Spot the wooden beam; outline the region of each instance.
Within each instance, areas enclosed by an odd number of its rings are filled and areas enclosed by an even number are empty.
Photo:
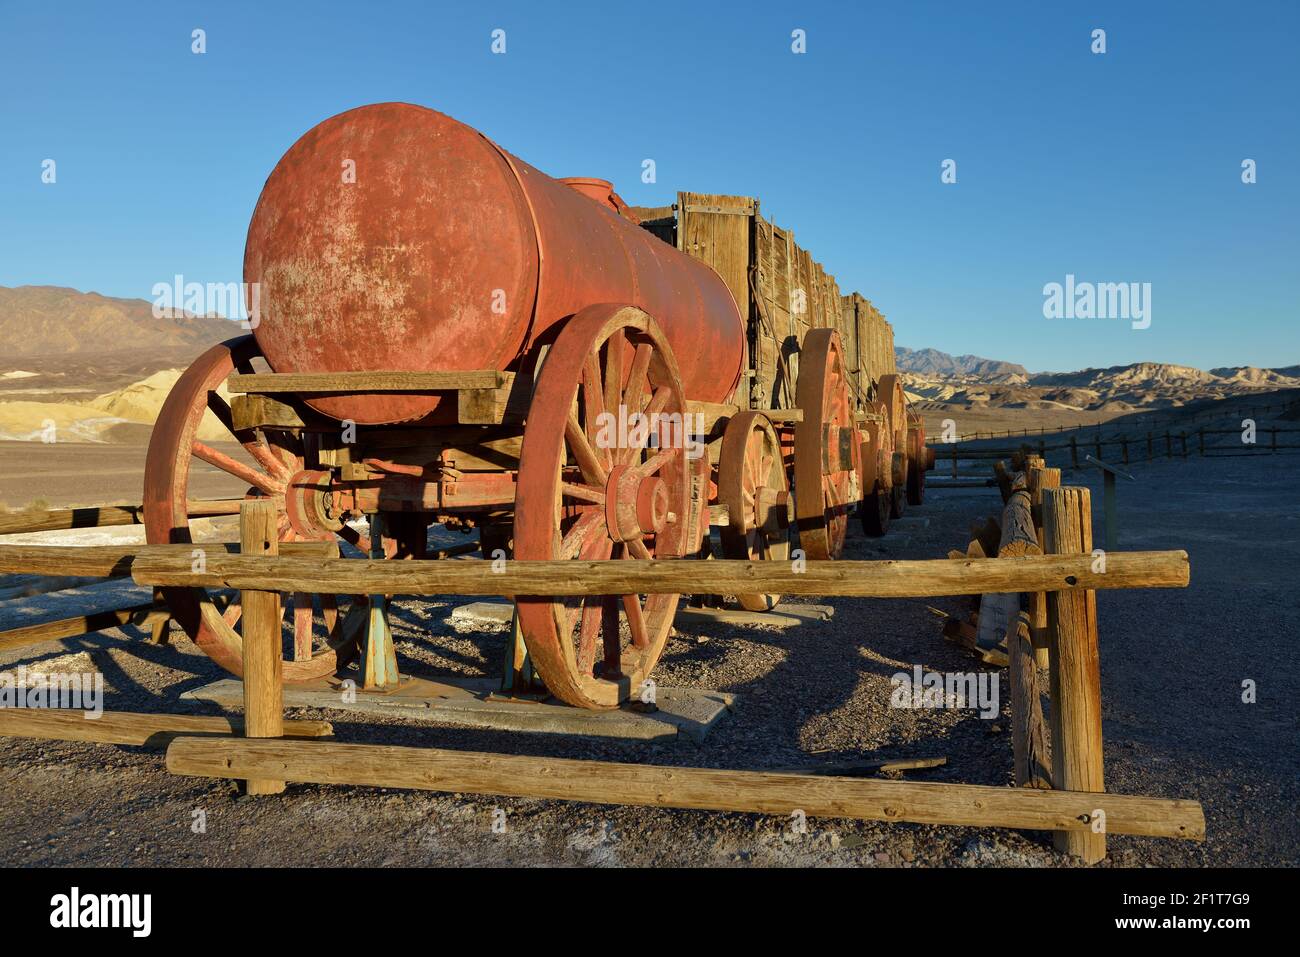
[[[431,392],[470,389],[496,389],[505,384],[505,374],[496,370],[469,370],[465,371],[384,371],[362,372],[234,374],[226,380],[230,393],[317,393]]]
[[[240,597],[242,608],[242,646],[245,734],[249,739],[283,737],[283,664],[281,644],[281,605],[279,592],[242,590]],[[251,555],[261,554],[272,557],[278,553],[277,512],[274,503],[264,500],[251,500],[242,507],[240,521],[241,553]],[[272,776],[248,779],[247,786],[248,795],[276,794],[285,790],[285,780]]]
[[[1049,593],[1047,599],[1049,623],[1049,656],[1051,661],[1052,777],[1054,786],[1067,791],[1104,792],[1100,676],[1095,591],[1082,591]],[[1091,561],[1092,542],[1090,496],[1088,488],[1064,487],[1045,490],[1043,505],[1045,546],[1054,555],[1080,553]],[[1106,852],[1105,833],[1086,830],[1067,835],[1056,835],[1056,848],[1077,855],[1091,863],[1103,859]]]
[[[129,624],[147,628],[158,621],[165,622],[170,618],[170,611],[151,602],[147,602],[124,608],[15,628],[0,632],[0,651],[8,651],[44,642],[80,636]]]
[[[143,508],[138,505],[105,506],[0,512],[0,535],[16,534],[84,528],[113,527],[143,523]],[[191,504],[189,515],[193,517],[228,514],[238,514],[239,500],[218,500],[214,501],[198,501]]]
[[[763,772],[672,767],[392,746],[278,740],[179,738],[168,747],[166,765],[173,774],[242,779],[274,776],[297,782],[420,789],[456,793],[530,797],[625,805],[686,808],[786,815],[802,810],[808,816],[1044,830],[1086,831],[1094,811],[1103,809],[1110,832],[1204,840],[1204,815],[1198,802],[1108,794],[1102,795],[972,785],[856,779]]]
[[[1110,553],[1104,571],[1094,570],[1091,555],[1024,556],[1020,558],[904,561],[809,561],[798,571],[790,562],[715,560],[703,574],[698,563],[683,561],[508,561],[496,572],[489,561],[454,562],[279,558],[221,555],[209,556],[206,571],[196,572],[187,556],[141,551],[130,570],[136,582],[145,585],[226,587],[319,593],[511,595],[551,596],[647,593],[710,594],[774,593],[882,597],[924,597],[1018,591],[1079,591],[1088,588],[1186,587],[1190,575],[1185,551]]]
[[[196,550],[202,551],[206,557],[214,557],[218,553],[232,553],[239,547],[234,543],[196,543],[192,544],[90,546],[0,545],[0,574],[33,574],[112,578],[130,576],[132,564],[138,555],[171,556],[192,562]],[[337,542],[294,542],[281,544],[282,555],[305,558],[335,558],[339,555]]]
[[[161,749],[180,735],[225,736],[240,734],[244,728],[242,717],[171,715],[105,711],[97,718],[89,718],[84,710],[0,708],[0,735],[38,739],[142,746]],[[332,726],[329,722],[310,720],[291,720],[284,723],[284,736],[294,738],[319,738],[333,736]]]

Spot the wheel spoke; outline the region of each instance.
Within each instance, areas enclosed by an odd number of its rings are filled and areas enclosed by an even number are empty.
[[[634,473],[641,478],[649,477],[659,472],[681,451],[675,448],[671,448],[659,451],[643,463],[633,467],[630,471]]]
[[[622,595],[624,611],[628,621],[632,644],[638,649],[643,649],[648,646],[649,638],[639,595],[635,594]]]
[[[574,416],[570,414],[565,427],[565,437],[584,478],[590,485],[603,488],[607,482],[608,476],[605,468],[591,443]]]
[[[579,635],[579,643],[577,651],[577,664],[579,672],[585,676],[592,675],[594,667],[596,639],[600,629],[602,614],[602,604],[599,596],[587,596],[581,612]]]
[[[654,349],[652,343],[644,342],[636,346],[630,369],[627,387],[624,397],[624,403],[628,409],[629,413],[641,410],[641,403],[645,393],[645,388],[648,384],[647,373]]]
[[[653,557],[643,540],[636,539],[625,543],[626,550],[631,553],[634,558],[645,560],[651,560]]]
[[[561,485],[562,494],[566,497],[593,504],[603,505],[606,500],[605,492],[601,489],[574,483],[566,482]]]
[[[623,329],[617,329],[606,342],[604,349],[604,366],[603,370],[604,388],[603,402],[605,410],[617,415],[622,391],[623,354],[627,342]]]
[[[603,384],[601,380],[601,370],[597,355],[593,353],[588,356],[585,363],[582,384],[582,392],[585,404],[584,411],[585,433],[599,461],[605,469],[610,466],[612,450],[600,448],[597,438],[600,418],[606,410]]]
[[[195,439],[192,446],[192,454],[203,461],[244,481],[271,496],[283,495],[285,488],[284,483],[244,465],[225,454]]]
[[[563,560],[571,559],[580,554],[582,549],[594,532],[604,528],[604,517],[601,509],[593,509],[583,513],[563,538],[559,550],[559,558]]]

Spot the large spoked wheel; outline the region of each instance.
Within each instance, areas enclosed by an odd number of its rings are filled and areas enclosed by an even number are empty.
[[[893,451],[904,454],[904,464],[892,466],[891,512],[892,518],[902,518],[909,500],[908,491],[910,480],[905,456],[909,449],[906,399],[900,377],[895,374],[884,374],[878,381],[878,394],[884,406],[887,426],[891,434]]]
[[[535,387],[522,443],[515,514],[515,558],[522,560],[678,559],[698,546],[698,529],[709,491],[691,478],[697,472],[683,428],[687,407],[677,364],[659,324],[641,310],[614,303],[585,307],[567,323],[547,354]],[[550,693],[571,705],[590,709],[611,708],[639,690],[663,652],[680,596],[628,594],[572,597],[516,596],[520,627],[533,664]]]
[[[882,420],[868,420],[864,425],[863,430],[867,437],[862,446],[861,457],[861,487],[866,491],[858,510],[864,533],[872,537],[879,537],[886,534],[890,523],[893,497],[888,482],[892,452],[888,443],[890,436]],[[883,406],[879,403],[873,403],[871,411],[878,415],[883,415]]]
[[[724,433],[719,465],[718,499],[728,510],[728,524],[720,528],[722,550],[725,558],[752,561],[789,559],[789,496],[779,439],[769,419],[759,412],[741,412],[730,418]],[[780,594],[743,594],[736,597],[744,609],[754,611],[770,610],[780,601]]]
[[[857,499],[859,442],[839,337],[833,329],[819,328],[808,331],[803,343],[796,397],[804,418],[795,425],[794,450],[795,503],[800,546],[808,559],[835,559],[841,555],[847,530],[849,510]]]
[[[926,443],[924,419],[918,417],[911,422],[908,430],[909,442],[908,446],[909,464],[907,479],[907,500],[910,505],[918,506],[923,505],[929,454]]]
[[[151,436],[146,462],[143,498],[146,537],[149,544],[196,543],[190,524],[191,515],[238,515],[238,500],[223,507],[201,507],[189,494],[191,467],[195,458],[226,472],[249,487],[245,497],[274,499],[280,511],[279,530],[282,543],[324,537],[295,531],[285,507],[301,498],[304,472],[304,450],[300,437],[276,430],[234,431],[229,406],[216,391],[233,371],[252,372],[251,361],[258,353],[252,336],[244,336],[213,347],[197,359],[178,380],[164,403]],[[296,593],[284,599],[286,657],[283,672],[285,682],[306,681],[333,673],[354,655],[365,619],[359,599],[346,595],[346,614],[337,596]],[[164,597],[174,618],[203,652],[235,676],[242,675],[242,640],[238,627],[242,610],[236,594],[228,600],[203,588],[164,588]],[[250,465],[197,439],[198,426],[209,408],[248,454]]]

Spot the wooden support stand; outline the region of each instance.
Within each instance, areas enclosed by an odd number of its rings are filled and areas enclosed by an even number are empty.
[[[1104,792],[1099,658],[1095,593],[1088,589],[1072,592],[1052,592],[1047,597],[1051,667],[1052,782],[1056,788],[1076,792]],[[1086,488],[1064,487],[1043,490],[1044,536],[1047,551],[1056,554],[1092,553],[1090,492]],[[1091,828],[1054,836],[1057,848],[1079,856],[1090,863],[1101,860],[1106,854],[1105,830],[1113,830],[1104,818],[1105,828],[1095,831]],[[1105,800],[1098,798],[1099,809]]]
[[[673,767],[390,746],[240,739],[179,738],[167,749],[167,768],[174,773],[221,778],[258,778],[274,772],[298,782],[404,788],[460,793],[532,797],[626,805],[688,808],[788,815],[801,810],[806,816],[1067,831],[1071,835],[1085,833],[1094,810],[1104,809],[1109,831],[1197,840],[1204,839],[1204,814],[1196,802],[1142,797],[940,783],[920,783],[697,768]]]
[[[249,738],[278,738],[284,735],[282,684],[281,613],[279,591],[241,590],[245,735]],[[278,554],[277,510],[273,501],[263,499],[244,502],[240,515],[241,553],[250,556],[274,556]],[[272,778],[249,778],[246,787],[248,795],[280,794],[285,788],[285,781]]]

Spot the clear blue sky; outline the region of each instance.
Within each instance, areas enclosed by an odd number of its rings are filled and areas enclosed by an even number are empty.
[[[1300,3],[732,3],[273,3],[31,3],[0,0],[0,285],[53,284],[141,298],[177,273],[201,282],[238,281],[247,222],[267,173],[295,138],[328,115],[368,102],[401,99],[431,106],[470,123],[549,174],[609,177],[629,203],[669,203],[678,189],[753,195],[850,289],[870,296],[895,325],[897,344],[988,356],[1055,370],[1153,360],[1202,366],[1300,363],[1300,54]],[[1041,288],[1069,273],[1084,281],[1152,283],[1152,325],[1141,332],[1123,320],[1046,320]],[[507,30],[506,55],[489,52],[492,29]],[[1257,160],[1258,184],[1242,185],[1240,163]],[[1107,30],[1107,53],[1090,53],[1090,32]],[[940,183],[940,163],[957,160],[957,184]],[[658,183],[639,182],[644,158],[657,161]],[[194,28],[207,30],[207,54],[190,53]],[[58,183],[41,184],[41,162],[56,159]],[[790,52],[794,28],[807,31],[807,53]]]

